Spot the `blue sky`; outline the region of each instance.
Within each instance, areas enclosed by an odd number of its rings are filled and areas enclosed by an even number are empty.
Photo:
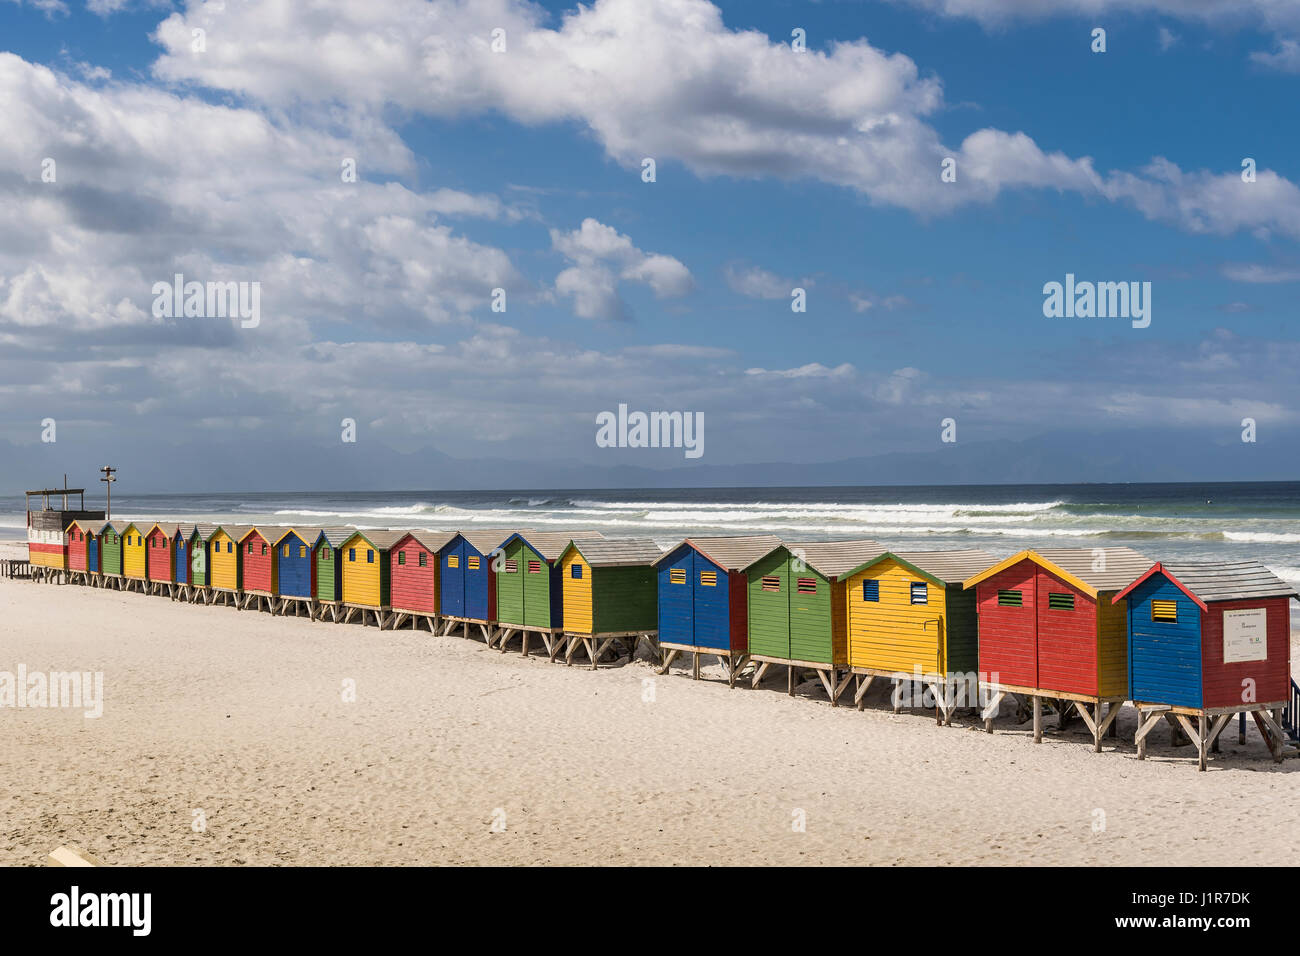
[[[0,3],[0,101],[9,101],[9,148],[0,147],[0,190],[13,200],[0,246],[1,439],[40,454],[41,419],[55,418],[63,464],[115,442],[139,450],[198,442],[233,451],[249,440],[336,449],[341,416],[355,417],[366,442],[405,453],[670,467],[682,463],[679,451],[596,448],[594,414],[617,407],[702,410],[708,422],[707,462],[814,461],[935,448],[942,418],[956,418],[961,443],[1100,432],[1140,453],[1154,428],[1236,454],[1243,416],[1259,420],[1261,443],[1297,430],[1293,299],[1300,276],[1300,156],[1295,119],[1300,4],[1071,0],[1050,7],[1013,0],[740,3],[603,1],[587,5],[387,0],[310,8],[292,4]],[[264,321],[251,331],[221,319],[159,320],[150,314],[151,284],[181,270],[190,278],[259,280]],[[1083,280],[1152,282],[1152,321],[1044,318],[1042,286],[1071,272]],[[338,182],[339,156],[357,158],[361,183]],[[938,158],[957,157],[958,183],[940,184]],[[494,25],[507,29],[504,55],[484,50]],[[808,313],[790,312],[791,287],[807,288]],[[58,183],[40,182],[41,158],[59,160]],[[508,312],[493,314],[487,292],[507,288]],[[656,157],[657,182],[641,182],[641,156]],[[1240,183],[1242,158],[1257,161],[1259,181]],[[806,30],[808,52],[788,50],[793,28]],[[1090,51],[1092,28],[1106,29],[1106,53]],[[201,55],[188,49],[192,28],[207,30]]]

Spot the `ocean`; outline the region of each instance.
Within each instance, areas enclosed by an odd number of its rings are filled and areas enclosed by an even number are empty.
[[[145,495],[115,494],[113,514],[116,518],[312,526],[346,524],[366,528],[526,527],[541,530],[596,529],[608,536],[648,535],[665,547],[690,534],[774,533],[789,541],[869,536],[898,551],[978,546],[1001,558],[1024,548],[1130,546],[1157,560],[1255,558],[1300,588],[1300,482],[1251,483],[843,487],[738,489],[337,492],[271,492]],[[22,538],[25,522],[22,496],[0,497],[0,536]],[[96,496],[87,506],[103,507]]]

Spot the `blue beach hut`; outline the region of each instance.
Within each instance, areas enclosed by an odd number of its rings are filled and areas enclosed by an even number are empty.
[[[748,652],[747,579],[743,569],[782,545],[781,538],[771,535],[688,538],[667,551],[657,562],[659,643],[664,658],[659,673],[666,673],[674,660],[682,654],[691,654],[693,676],[698,680],[701,654],[717,656],[726,670],[729,683],[734,686],[735,675],[746,662]]]

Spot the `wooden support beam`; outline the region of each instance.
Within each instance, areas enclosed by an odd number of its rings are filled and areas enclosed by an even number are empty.
[[[1042,741],[1042,713],[1041,698],[1037,695],[1032,695],[1032,701],[1033,735],[1035,744],[1040,744]]]

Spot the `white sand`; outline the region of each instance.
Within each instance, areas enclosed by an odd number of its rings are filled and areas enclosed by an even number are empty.
[[[104,671],[105,713],[97,721],[70,710],[0,709],[0,864],[38,864],[58,844],[77,843],[113,864],[737,863],[882,864],[1290,864],[1300,850],[1300,759],[1273,765],[1252,724],[1244,749],[1230,730],[1208,773],[1198,773],[1189,747],[1173,750],[1161,729],[1144,764],[1134,757],[1132,711],[1125,710],[1120,744],[1095,755],[1081,727],[1033,746],[1027,727],[1003,717],[992,736],[968,726],[938,728],[927,713],[892,714],[875,688],[867,712],[831,707],[810,683],[790,700],[781,678],[757,692],[672,674],[654,680],[655,702],[641,699],[653,669],[644,660],[595,672],[490,651],[479,641],[296,620],[87,588],[0,580],[0,669]],[[357,702],[340,699],[344,679],[356,681]],[[206,833],[191,830],[193,809],[206,812]],[[497,807],[505,810],[506,832],[489,830]],[[806,812],[807,832],[792,832],[795,810]]]

